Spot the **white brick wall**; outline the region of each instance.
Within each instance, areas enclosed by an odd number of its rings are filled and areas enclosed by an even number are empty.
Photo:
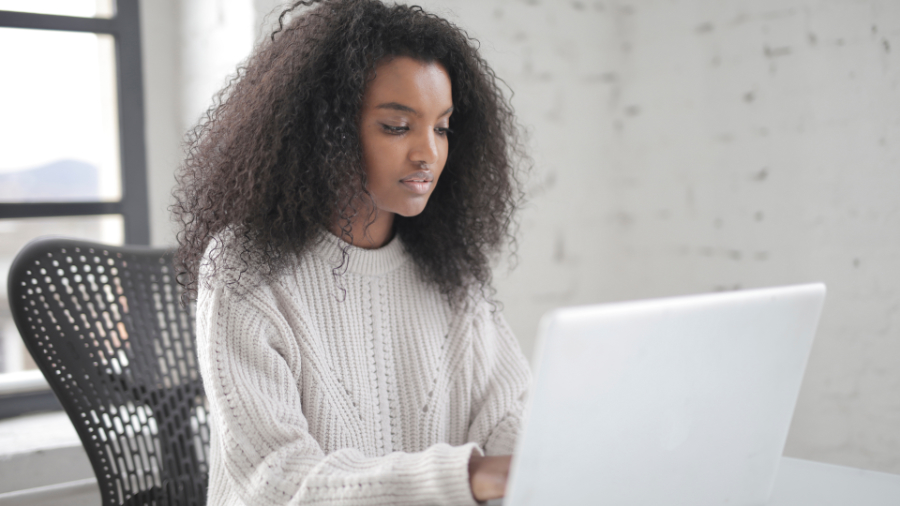
[[[842,1],[783,0],[703,1],[426,0],[422,5],[457,22],[482,42],[483,53],[515,92],[514,104],[530,134],[536,166],[528,185],[532,203],[523,215],[519,267],[510,274],[499,268],[498,283],[506,314],[529,353],[540,313],[555,306],[821,280],[829,285],[829,297],[788,442],[787,455],[900,474],[900,221],[900,2],[890,0]],[[258,24],[277,2],[270,0],[191,0],[220,10],[218,28],[184,26],[181,58],[218,63],[191,67],[181,79],[181,119],[195,117],[210,91],[195,83],[221,83],[227,68],[244,56],[235,46],[225,52],[208,40],[222,40],[224,27],[231,26],[238,41],[264,36]],[[171,167],[153,168],[151,178],[160,189],[171,183]],[[183,5],[179,15],[208,25],[212,16]],[[166,240],[159,215],[154,214],[154,241]],[[171,144],[150,140],[150,157]],[[253,12],[249,33],[245,17],[231,17],[228,12]],[[152,131],[155,112],[147,111]]]
[[[900,237],[900,3],[891,1],[618,1],[433,1],[424,4],[456,20],[481,40],[485,53],[513,89],[521,121],[531,129],[537,165],[532,184],[533,201],[524,221],[520,266],[499,284],[507,315],[528,350],[539,314],[554,306],[822,280],[829,284],[829,297],[787,446],[787,455],[900,473]]]

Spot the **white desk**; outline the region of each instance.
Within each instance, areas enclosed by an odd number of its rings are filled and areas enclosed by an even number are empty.
[[[74,429],[64,413],[58,412],[10,419],[0,422],[0,506],[99,505],[99,494],[90,465]],[[900,506],[900,475],[884,473],[791,458],[783,456],[769,506]],[[502,501],[490,501],[489,505],[500,505]]]
[[[877,472],[786,457],[783,457],[779,469],[771,499],[767,506],[900,506],[900,475]],[[503,506],[503,500],[488,501],[487,506]]]
[[[769,506],[900,506],[900,475],[890,474],[791,458],[783,457],[779,469]]]

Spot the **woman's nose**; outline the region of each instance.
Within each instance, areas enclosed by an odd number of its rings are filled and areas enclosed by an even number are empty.
[[[414,143],[410,152],[410,157],[411,161],[428,166],[436,164],[440,156],[438,142],[434,130],[429,129],[416,136]]]

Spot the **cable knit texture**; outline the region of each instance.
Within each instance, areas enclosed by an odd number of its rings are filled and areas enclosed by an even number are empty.
[[[432,285],[424,282],[398,238],[376,251],[350,247],[347,271],[336,277],[332,269],[341,263],[341,241],[326,232],[313,248],[275,280],[266,281],[248,271],[227,283],[210,277],[208,268],[202,265],[197,317],[200,367],[209,400],[212,429],[208,504],[215,505],[335,504],[347,505],[474,504],[468,482],[467,462],[473,450],[489,454],[512,454],[530,379],[528,366],[508,326],[485,300],[455,311]]]

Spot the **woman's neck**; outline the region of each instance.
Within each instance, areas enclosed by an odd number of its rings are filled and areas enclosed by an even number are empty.
[[[376,249],[381,247],[388,243],[393,237],[393,229],[394,213],[383,211],[376,208],[375,213],[374,220],[372,220],[370,215],[356,217],[351,224],[350,238],[342,231],[340,223],[336,223],[332,226],[330,231],[338,237],[354,246],[366,249]]]

